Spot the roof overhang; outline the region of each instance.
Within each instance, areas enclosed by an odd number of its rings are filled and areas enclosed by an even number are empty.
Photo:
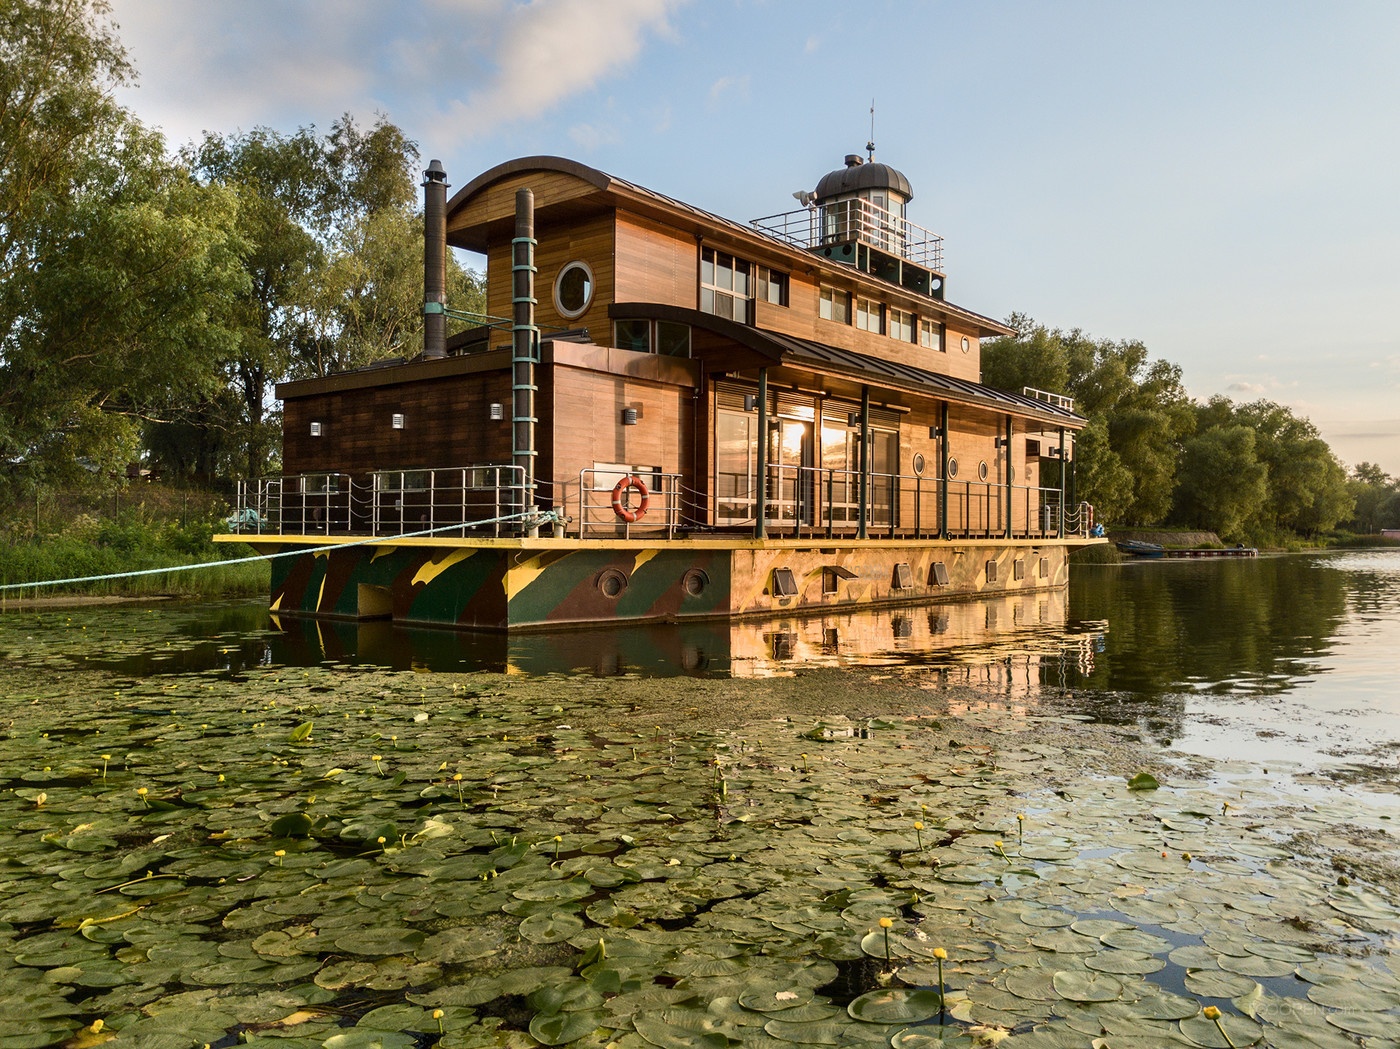
[[[663,320],[684,323],[730,340],[763,360],[776,365],[800,368],[880,387],[907,391],[951,402],[972,405],[1014,415],[1048,425],[1079,429],[1088,423],[1084,417],[1044,401],[967,380],[817,342],[760,329],[691,309],[655,303],[615,303],[608,310],[613,319]]]

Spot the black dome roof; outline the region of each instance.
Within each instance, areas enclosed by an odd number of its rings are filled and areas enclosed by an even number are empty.
[[[821,178],[815,189],[815,198],[818,202],[858,191],[883,188],[894,191],[906,200],[912,200],[913,194],[909,181],[900,171],[882,163],[865,162],[857,155],[847,155],[846,166],[831,172]]]

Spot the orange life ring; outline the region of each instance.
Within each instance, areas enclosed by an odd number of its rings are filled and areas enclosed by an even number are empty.
[[[633,523],[645,515],[649,505],[649,492],[641,478],[635,475],[628,475],[618,482],[612,491],[611,504],[614,512],[623,522]],[[637,507],[633,510],[623,502],[630,489],[636,489],[640,497]]]

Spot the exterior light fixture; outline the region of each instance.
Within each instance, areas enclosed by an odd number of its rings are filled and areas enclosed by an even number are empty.
[[[929,426],[929,438],[933,439],[937,439],[943,436],[940,426]]]
[[[401,430],[405,428],[405,416],[401,413],[393,413],[391,423],[392,429]]]
[[[312,421],[310,424],[310,435],[313,437],[321,437],[323,431],[321,422],[317,421]]]
[[[758,402],[757,395],[753,394],[744,394],[744,411],[749,412],[753,411],[757,408]]]
[[[504,410],[504,405],[498,402],[494,402],[489,405],[489,419],[492,421],[501,421],[505,419]]]
[[[634,407],[627,407],[622,410],[622,425],[627,426],[633,426],[638,424],[640,417],[640,413],[638,409]]]

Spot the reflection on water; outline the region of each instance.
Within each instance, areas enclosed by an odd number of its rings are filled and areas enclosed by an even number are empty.
[[[1041,701],[1048,691],[1075,713],[1106,721],[1139,724],[1152,738],[1213,756],[1322,759],[1328,749],[1386,755],[1400,737],[1400,551],[1202,561],[1157,561],[1119,566],[1075,566],[1068,590],[871,612],[732,622],[724,621],[516,635],[408,628],[381,621],[360,623],[271,617],[260,603],[0,614],[0,659],[23,659],[24,646],[9,643],[29,630],[38,634],[45,654],[134,677],[211,670],[237,675],[256,666],[305,666],[331,661],[420,671],[761,678],[821,667],[900,667],[916,671],[921,680],[978,685],[985,705],[1008,708]]]

